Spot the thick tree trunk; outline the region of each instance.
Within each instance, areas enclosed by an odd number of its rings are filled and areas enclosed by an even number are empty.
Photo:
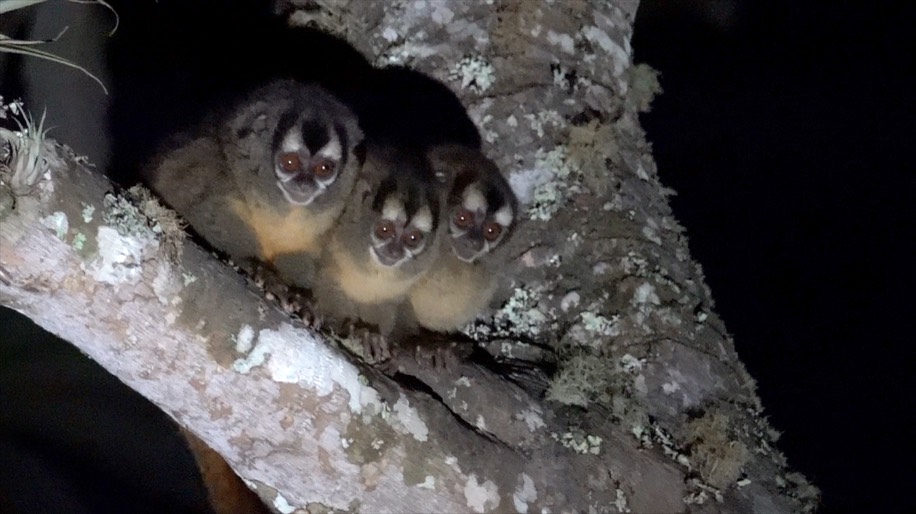
[[[469,332],[500,361],[532,360],[557,366],[544,395],[517,375],[465,363],[446,373],[403,361],[400,382],[349,359],[324,337],[302,325],[247,288],[241,276],[189,243],[177,260],[167,216],[148,207],[138,212],[105,181],[50,145],[44,146],[40,174],[25,180],[25,170],[0,169],[0,300],[76,346],[208,442],[280,512],[319,506],[370,512],[458,511],[787,512],[805,509],[817,494],[797,474],[787,473],[752,386],[718,317],[698,264],[690,260],[683,231],[673,219],[637,118],[654,89],[652,71],[633,65],[629,42],[637,2],[558,2],[434,0],[383,3],[370,0],[337,0],[295,14],[294,21],[313,22],[344,37],[380,64],[405,63],[449,83],[461,96],[485,137],[485,152],[507,171],[528,215],[511,242],[516,258],[498,295],[504,306]]]

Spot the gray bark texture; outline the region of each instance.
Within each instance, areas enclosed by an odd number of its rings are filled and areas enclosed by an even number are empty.
[[[630,43],[637,1],[420,0],[416,1],[325,0],[294,14],[293,22],[314,24],[342,36],[379,64],[406,64],[446,82],[459,94],[485,138],[485,152],[509,176],[527,214],[510,242],[515,259],[506,271],[492,311],[467,332],[494,356],[494,369],[465,363],[443,372],[404,359],[399,370],[423,386],[408,387],[359,362],[252,290],[239,274],[190,243],[180,243],[170,217],[141,194],[112,195],[107,180],[58,147],[45,142],[35,175],[22,166],[24,140],[5,132],[0,148],[0,301],[76,346],[207,442],[279,512],[343,510],[369,512],[793,512],[813,509],[818,492],[799,475],[788,471],[753,386],[714,307],[699,265],[690,259],[684,231],[673,218],[637,116],[658,88],[651,69],[633,64]],[[533,364],[556,371],[539,385]]]

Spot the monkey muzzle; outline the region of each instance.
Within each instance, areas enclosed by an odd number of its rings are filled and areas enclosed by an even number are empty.
[[[286,199],[291,203],[297,205],[309,205],[324,189],[321,184],[308,174],[300,172],[291,174],[279,172],[277,174],[278,180],[277,184]]]
[[[396,243],[392,243],[371,247],[371,251],[374,258],[380,265],[387,267],[396,267],[406,260],[408,255],[403,246]]]
[[[478,230],[471,230],[458,237],[453,237],[451,240],[453,253],[461,260],[470,263],[474,261],[488,250],[482,232]]]

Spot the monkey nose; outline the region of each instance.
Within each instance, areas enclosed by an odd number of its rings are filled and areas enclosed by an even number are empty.
[[[460,238],[453,239],[452,244],[455,254],[461,259],[467,262],[473,262],[484,249],[484,245],[482,235],[478,236],[473,233],[469,233]]]
[[[405,250],[401,245],[394,243],[389,243],[377,248],[373,248],[375,251],[380,263],[386,266],[393,266],[402,261],[405,256]]]

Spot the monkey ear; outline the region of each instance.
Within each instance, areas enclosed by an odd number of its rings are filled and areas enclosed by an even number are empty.
[[[434,147],[427,152],[426,157],[430,166],[433,171],[436,182],[442,185],[450,184],[453,180],[455,167],[452,153],[455,145],[443,145]]]

